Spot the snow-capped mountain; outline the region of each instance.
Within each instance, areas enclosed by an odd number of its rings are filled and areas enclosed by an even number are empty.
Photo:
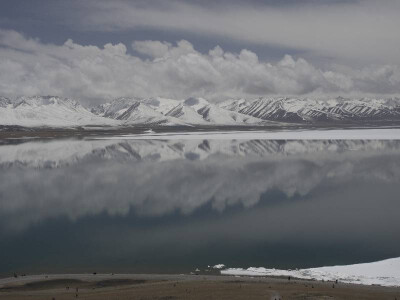
[[[126,124],[135,124],[184,125],[234,125],[257,124],[263,122],[263,120],[237,112],[220,107],[219,105],[213,104],[202,98],[189,98],[183,101],[161,98],[140,99],[136,98],[120,98],[92,109],[93,113],[103,117],[110,118],[123,121]]]
[[[160,113],[159,120],[163,120],[162,116],[171,117],[168,121],[172,123],[177,123],[177,119],[185,123],[195,125],[213,124],[220,125],[242,125],[247,124],[264,125],[268,122],[313,123],[358,123],[369,122],[400,121],[400,98],[380,99],[371,99],[367,98],[357,99],[348,99],[339,97],[334,99],[286,98],[261,98],[250,101],[244,99],[224,101],[218,104],[213,104],[202,98],[189,98],[183,101],[159,98],[153,99],[122,98],[104,106],[111,107],[122,105],[124,110],[139,102],[144,105]],[[91,111],[106,117],[119,118],[112,113],[97,113],[102,110],[102,106]],[[161,103],[165,103],[161,110]]]
[[[92,113],[101,117],[113,119],[119,121],[120,125],[144,124],[153,125],[187,125],[178,119],[172,117],[167,114],[167,112],[179,103],[175,100],[156,98],[145,99],[133,98],[119,98],[108,103],[100,105],[91,109]]]
[[[190,98],[185,100],[183,104],[188,105],[194,109],[202,118],[208,122],[218,124],[222,124],[231,125],[239,123],[248,124],[253,124],[260,123],[260,119],[259,119],[236,112],[228,110],[219,106],[211,104],[204,99],[200,98]]]
[[[265,120],[270,120],[301,123],[308,122],[314,123],[325,122],[336,122],[340,121],[351,122],[357,122],[368,121],[372,122],[383,121],[400,121],[400,98],[380,99],[371,99],[367,98],[357,99],[348,99],[339,97],[332,99],[325,100],[290,98],[260,98],[250,102],[243,100],[235,100],[225,101],[219,105],[223,108]]]
[[[168,116],[180,119],[186,122],[189,122],[197,124],[206,124],[207,122],[203,117],[203,116],[199,114],[196,110],[191,107],[184,104],[185,103],[180,103],[174,107],[169,111],[165,115]]]
[[[166,114],[172,116],[173,116],[184,120],[193,124],[213,124],[224,125],[247,124],[253,124],[260,123],[262,120],[233,111],[227,110],[217,105],[211,104],[206,100],[202,98],[190,98],[183,101]]]
[[[241,99],[237,100],[227,100],[219,104],[220,107],[225,109],[238,112],[242,109],[250,105],[250,102],[244,99]]]
[[[185,100],[177,100],[158,97],[152,98],[119,98],[107,103],[87,109],[74,100],[51,96],[23,97],[13,100],[0,96],[0,125],[14,125],[28,127],[48,126],[53,127],[72,127],[89,125],[104,126],[133,126],[137,125],[156,126],[166,126],[170,125],[187,126],[227,125],[231,126],[258,125],[287,123],[304,124],[336,124],[347,123],[360,124],[367,123],[400,122],[400,98],[380,99],[352,99],[340,98],[328,99],[292,98],[259,98],[251,101],[244,99],[226,101],[218,103],[212,103],[202,98],[189,98]]]

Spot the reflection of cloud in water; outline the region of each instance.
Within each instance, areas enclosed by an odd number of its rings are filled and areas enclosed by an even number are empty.
[[[228,206],[240,204],[247,208],[258,203],[262,195],[269,191],[279,190],[290,197],[296,194],[305,196],[322,184],[332,184],[338,187],[357,181],[397,183],[400,178],[399,143],[387,141],[294,141],[288,142],[266,141],[161,141],[103,142],[67,141],[57,145],[50,143],[29,143],[13,146],[0,146],[0,153],[9,153],[1,157],[2,169],[0,173],[0,225],[9,229],[22,229],[31,224],[51,217],[64,216],[74,219],[103,212],[124,215],[132,209],[138,214],[149,215],[162,215],[177,211],[187,215],[208,203],[216,210],[222,211]],[[55,154],[51,149],[63,149]]]

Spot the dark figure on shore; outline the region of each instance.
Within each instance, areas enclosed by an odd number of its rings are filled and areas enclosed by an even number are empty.
[[[290,275],[289,277],[288,275],[288,281],[292,280],[291,279]]]

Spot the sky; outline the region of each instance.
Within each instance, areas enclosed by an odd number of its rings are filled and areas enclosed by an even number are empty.
[[[252,0],[248,1],[230,0],[130,0],[72,0],[68,1],[54,0],[1,0],[0,8],[0,94],[9,97],[40,95],[55,95],[75,98],[88,105],[99,104],[114,98],[126,96],[149,97],[157,96],[180,99],[191,97],[204,97],[212,101],[220,101],[230,98],[269,96],[375,96],[382,97],[399,96],[400,89],[400,0]]]

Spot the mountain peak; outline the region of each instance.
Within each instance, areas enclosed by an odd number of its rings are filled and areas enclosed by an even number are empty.
[[[206,99],[202,98],[199,98],[191,97],[184,100],[184,105],[188,106],[197,107],[203,107],[210,104]]]
[[[67,98],[63,98],[56,96],[41,96],[23,97],[25,96],[17,98],[14,102],[14,107],[23,106],[37,107],[47,105],[59,105],[68,107],[74,109],[81,106],[78,102],[72,99]]]
[[[8,98],[1,96],[0,97],[0,107],[3,107],[4,108],[12,104],[12,101]]]

